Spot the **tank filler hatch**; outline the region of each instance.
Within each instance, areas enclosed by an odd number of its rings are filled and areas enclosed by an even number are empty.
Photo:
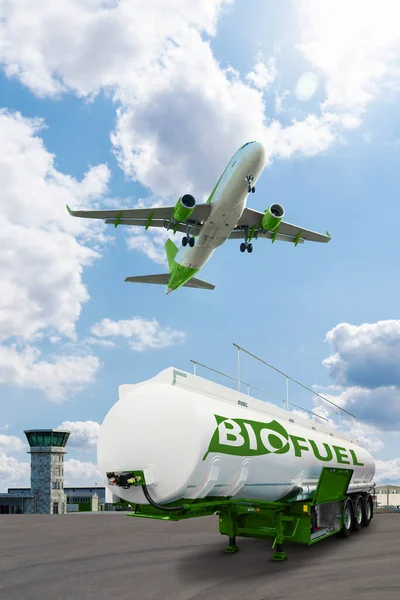
[[[330,502],[340,501],[344,499],[347,493],[348,487],[354,471],[350,469],[333,468],[323,467],[318,483],[313,500],[313,504],[322,504]]]

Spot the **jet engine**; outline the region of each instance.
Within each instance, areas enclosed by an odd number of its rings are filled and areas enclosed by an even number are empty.
[[[174,220],[178,222],[184,222],[190,217],[193,212],[195,208],[196,202],[194,197],[190,194],[186,194],[179,198],[174,208],[173,215]]]
[[[266,210],[261,222],[262,228],[266,231],[274,231],[280,224],[285,214],[284,209],[281,205],[277,204],[273,204]]]

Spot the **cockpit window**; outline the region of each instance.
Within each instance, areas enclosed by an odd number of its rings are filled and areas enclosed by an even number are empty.
[[[253,141],[251,141],[246,143],[240,148],[242,149],[248,145],[256,142]]]

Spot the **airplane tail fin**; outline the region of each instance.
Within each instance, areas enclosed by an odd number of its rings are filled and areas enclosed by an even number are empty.
[[[169,267],[170,271],[172,269],[172,265],[176,255],[178,252],[178,248],[173,242],[170,238],[168,238],[165,244],[165,248]]]

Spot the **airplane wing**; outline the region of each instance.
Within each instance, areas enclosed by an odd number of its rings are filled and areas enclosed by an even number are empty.
[[[67,204],[67,209],[70,215],[76,217],[105,220],[106,224],[123,225],[128,225],[150,227],[164,227],[168,228],[173,221],[174,206],[170,207],[164,207],[146,208],[99,210],[92,211],[82,210],[71,210]],[[211,208],[211,204],[198,204],[194,209],[188,220],[183,224],[173,224],[177,231],[186,232],[186,223],[192,226],[196,226],[200,229],[203,223],[209,215]]]
[[[253,237],[258,237],[292,242],[303,243],[307,241],[319,242],[326,243],[332,239],[329,234],[325,235],[282,221],[276,234],[274,231],[263,231],[261,224],[264,213],[249,208],[245,208],[239,221],[236,227],[232,232],[228,239],[240,239],[246,237],[246,230],[253,230]]]

